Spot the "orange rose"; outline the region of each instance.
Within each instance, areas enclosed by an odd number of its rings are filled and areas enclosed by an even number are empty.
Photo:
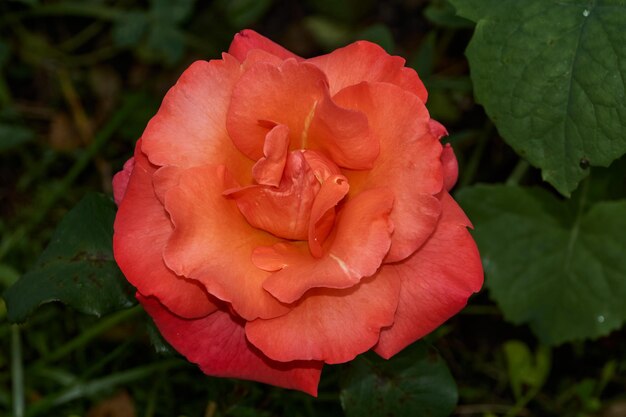
[[[326,55],[306,60],[248,29],[237,35],[223,59],[193,63],[169,92],[137,144],[135,154],[113,181],[119,208],[115,223],[114,246],[116,260],[129,281],[137,288],[137,297],[171,345],[210,375],[251,379],[315,394],[323,364],[343,363],[370,349],[387,359],[440,325],[465,305],[469,296],[482,286],[483,275],[479,255],[467,228],[471,223],[448,193],[457,178],[457,163],[451,148],[439,143],[446,130],[430,118],[425,106],[427,93],[417,74],[398,57],[389,56],[383,49],[369,42],[357,42]]]

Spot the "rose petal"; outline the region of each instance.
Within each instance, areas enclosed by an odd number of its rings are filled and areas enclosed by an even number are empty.
[[[437,139],[441,139],[444,136],[448,136],[448,134],[447,130],[442,124],[437,121],[433,119],[429,119],[429,129],[432,135],[436,137]]]
[[[280,183],[286,163],[289,145],[289,140],[288,136],[289,132],[288,127],[283,125],[277,125],[266,136],[263,150],[264,156],[256,162],[252,169],[253,178],[259,184],[277,187]]]
[[[320,150],[328,154],[335,163],[341,167],[352,169],[370,169],[379,155],[379,142],[375,136],[370,134],[369,126],[367,117],[361,112],[340,107],[332,99],[325,90],[324,96],[317,105],[309,128],[307,148],[314,150]]]
[[[113,190],[114,198],[115,203],[119,206],[126,192],[129,180],[134,167],[134,158],[132,157],[125,162],[122,170],[115,174],[112,181]]]
[[[380,339],[375,351],[384,358],[389,358],[407,346],[435,329],[465,306],[469,297],[481,288],[483,281],[483,271],[479,254],[475,243],[463,222],[464,215],[454,200],[445,191],[442,195],[442,217],[436,230],[426,243],[412,256],[400,263],[383,266],[378,275],[394,280],[399,280],[402,285],[399,302],[394,324],[381,332]]]
[[[380,140],[380,153],[371,171],[344,171],[351,187],[349,196],[356,195],[365,189],[383,187],[390,189],[395,197],[394,207],[391,214],[391,219],[395,227],[390,250],[385,262],[401,261],[413,253],[433,232],[440,214],[440,202],[434,195],[440,192],[444,183],[440,158],[442,147],[439,140],[432,135],[429,128],[429,115],[423,103],[415,96],[391,84],[379,83],[363,83],[344,89],[333,98],[341,106],[357,109],[367,115],[372,135]]]
[[[346,178],[342,175],[338,174],[327,178],[323,183],[319,191],[316,196],[311,209],[311,213],[308,228],[308,241],[310,253],[316,258],[322,257],[323,253],[322,245],[333,227],[335,216],[335,208],[340,201],[344,198],[350,188]]]
[[[264,230],[277,236],[288,239],[303,240],[307,238],[311,211],[317,193],[320,188],[319,183],[301,152],[292,152],[288,157],[283,177],[278,187],[255,185],[225,190],[224,195],[235,200],[239,210],[251,226],[258,229]]]
[[[306,136],[316,105],[322,98],[327,87],[327,82],[323,73],[313,65],[298,63],[290,58],[278,67],[264,62],[253,65],[241,78],[234,89],[226,121],[226,127],[234,144],[244,154],[255,161],[262,157],[265,138],[267,131],[279,123],[289,127],[290,141],[290,149],[306,148]]]
[[[450,144],[446,144],[443,149],[441,156],[441,161],[443,169],[444,183],[444,188],[449,191],[453,188],[457,181],[458,177],[458,165],[456,157],[453,149]]]
[[[286,313],[289,309],[280,303],[262,288],[262,284],[268,276],[267,272],[261,270],[252,264],[251,255],[254,248],[275,244],[278,239],[249,225],[240,213],[235,202],[222,196],[223,191],[233,185],[224,167],[216,166],[192,167],[180,173],[178,185],[165,192],[165,206],[170,215],[174,230],[165,248],[164,257],[166,264],[178,274],[196,279],[206,287],[209,293],[221,300],[231,303],[236,312],[248,321],[260,317],[273,317]]]
[[[229,53],[242,62],[244,61],[251,50],[260,49],[284,60],[290,58],[294,58],[301,61],[303,59],[294,54],[283,47],[254,31],[249,29],[245,29],[236,34],[230,46]]]
[[[363,169],[371,167],[378,154],[378,140],[370,135],[367,118],[358,111],[342,108],[333,102],[328,92],[327,82],[323,73],[314,65],[288,60],[277,66],[263,61],[251,66],[240,79],[234,89],[226,123],[228,131],[234,143],[241,152],[255,161],[264,156],[263,149],[266,136],[269,130],[280,124],[289,127],[289,149],[300,149],[321,150],[328,154],[335,163],[343,167],[354,169]]]
[[[404,67],[405,60],[397,56],[391,56],[378,45],[365,41],[358,41],[347,46],[336,50],[328,54],[313,58],[306,61],[318,66],[328,77],[331,95],[333,95],[344,88],[364,81],[373,82],[384,82],[394,84],[415,95],[423,102],[427,102],[427,92],[417,73],[413,69]]]
[[[245,329],[248,340],[269,357],[277,361],[304,360],[320,360],[330,364],[346,362],[352,360],[355,356],[368,350],[377,342],[381,328],[392,324],[399,294],[400,281],[389,275],[381,277],[377,275],[363,280],[356,286],[344,290],[330,289],[314,289],[286,315],[268,320],[260,319],[247,323]]]
[[[242,320],[236,320],[227,312],[219,310],[208,316],[194,320],[185,320],[170,313],[156,300],[138,295],[138,299],[152,317],[160,332],[170,344],[190,361],[198,364],[205,373],[212,376],[241,378],[271,384],[285,388],[301,390],[313,396],[317,396],[317,388],[323,363],[310,361],[276,362],[266,357],[246,340]]]
[[[260,49],[251,49],[248,53],[245,59],[241,64],[242,71],[244,72],[259,62],[263,62],[269,64],[273,66],[280,66],[283,61],[284,60],[270,53]]]
[[[205,316],[216,309],[202,285],[195,281],[180,277],[166,267],[162,257],[162,252],[168,239],[172,232],[172,226],[165,210],[155,195],[152,185],[152,176],[156,168],[148,162],[147,158],[141,151],[141,139],[137,144],[135,154],[135,166],[127,188],[126,194],[119,207],[114,225],[113,249],[116,261],[127,279],[145,296],[155,296],[174,313],[184,318],[195,318]]]
[[[224,55],[223,60],[201,61],[194,62],[181,76],[177,83],[167,93],[158,112],[149,122],[143,135],[142,149],[148,156],[150,161],[157,165],[175,165],[183,168],[194,166],[212,164],[226,164],[239,182],[250,182],[252,162],[240,154],[231,141],[225,128],[226,111],[230,102],[232,88],[240,75],[240,65],[232,56]]]
[[[347,202],[340,212],[334,233],[323,257],[319,259],[313,257],[303,246],[279,244],[271,248],[258,248],[253,255],[253,263],[266,270],[276,270],[277,265],[281,270],[271,275],[263,284],[264,288],[281,301],[291,303],[298,300],[304,293],[312,288],[321,287],[341,289],[354,286],[364,277],[373,275],[378,269],[390,246],[390,236],[393,228],[388,219],[393,203],[393,196],[388,190],[378,189],[364,192]]]

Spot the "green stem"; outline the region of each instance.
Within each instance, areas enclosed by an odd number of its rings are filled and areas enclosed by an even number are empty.
[[[0,107],[4,108],[8,108],[12,106],[13,102],[10,90],[2,73],[0,73]]]
[[[19,241],[32,232],[45,218],[48,212],[57,202],[61,197],[67,194],[67,191],[74,182],[87,166],[100,149],[104,146],[113,134],[117,131],[136,108],[141,100],[141,96],[134,95],[116,112],[104,128],[98,133],[85,151],[73,165],[57,187],[47,195],[47,197],[41,204],[39,211],[32,217],[30,221],[16,230],[13,234],[6,237],[0,246],[0,261],[11,248],[15,242]]]
[[[530,164],[524,159],[520,159],[517,164],[514,168],[509,176],[506,181],[506,185],[512,186],[514,185],[518,185],[530,167]]]
[[[25,400],[24,391],[24,376],[22,356],[21,338],[19,326],[15,324],[13,324],[11,334],[12,338],[11,343],[11,366],[12,388],[12,401],[13,417],[23,417],[24,415]]]
[[[513,417],[517,416],[532,399],[539,393],[540,389],[538,388],[533,388],[526,393],[523,397],[519,399],[513,407],[508,410],[504,417]]]
[[[165,361],[138,367],[106,376],[102,378],[89,381],[79,381],[74,385],[54,394],[48,395],[34,405],[29,410],[28,416],[31,417],[47,411],[56,406],[78,399],[99,394],[122,384],[126,384],[149,376],[157,372],[163,372],[171,368],[183,366],[189,364],[181,359],[171,359]],[[45,415],[52,415],[49,412]]]
[[[582,219],[587,201],[587,196],[590,182],[588,177],[582,181],[581,186],[581,190],[579,199],[578,204],[576,217],[568,242],[565,261],[565,271],[569,273],[572,258],[574,251],[574,247],[576,243],[578,236]]]
[[[150,391],[145,413],[144,417],[154,417],[156,411],[157,395],[163,383],[164,379],[164,374],[165,373],[161,372],[158,377],[155,383]]]
[[[117,19],[123,14],[123,11],[113,8],[85,2],[64,2],[66,3],[46,4],[42,4],[28,10],[9,14],[6,18],[19,19],[27,17],[54,16],[67,16],[90,17],[109,21]]]
[[[67,65],[71,67],[90,66],[94,65],[102,61],[112,58],[120,53],[121,49],[116,46],[112,45],[113,46],[107,46],[82,55],[68,56],[66,61]]]
[[[491,136],[494,126],[489,120],[486,124],[477,140],[477,144],[463,172],[459,182],[460,188],[471,184],[474,180],[481,160],[488,141]]]
[[[138,305],[134,307],[117,312],[97,322],[94,326],[68,342],[49,354],[43,357],[33,364],[33,366],[40,366],[46,363],[52,362],[61,358],[78,348],[85,345],[93,339],[119,323],[127,320],[141,312],[142,310],[141,306]]]
[[[77,33],[75,35],[59,44],[58,47],[62,50],[70,52],[82,46],[102,31],[106,24],[100,21],[96,21]]]

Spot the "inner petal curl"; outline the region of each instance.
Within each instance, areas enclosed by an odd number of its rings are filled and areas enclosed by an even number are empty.
[[[241,213],[253,227],[266,231],[282,238],[293,240],[308,240],[311,254],[317,258],[323,255],[322,245],[332,229],[335,218],[335,207],[348,193],[349,185],[346,177],[342,175],[340,169],[328,158],[319,152],[307,150],[287,151],[288,129],[285,125],[277,125],[267,134],[264,155],[253,167],[253,178],[257,184],[230,189],[224,192],[225,197],[234,199]]]

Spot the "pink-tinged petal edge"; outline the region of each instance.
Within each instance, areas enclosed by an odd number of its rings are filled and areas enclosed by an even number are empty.
[[[400,300],[393,325],[381,331],[380,339],[374,350],[382,357],[389,358],[410,344],[434,330],[462,309],[471,295],[480,290],[483,283],[483,271],[480,257],[476,245],[467,228],[470,224],[465,215],[456,202],[444,191],[441,196],[443,210],[441,219],[434,233],[424,245],[414,254],[402,262],[383,266],[378,274],[401,282]]]
[[[204,288],[198,282],[178,276],[165,265],[162,255],[163,249],[172,232],[172,226],[165,210],[155,194],[152,184],[152,177],[156,169],[141,151],[141,140],[137,142],[134,160],[134,168],[123,199],[120,204],[114,225],[113,248],[116,261],[128,281],[146,296],[155,296],[174,313],[187,318],[203,317],[217,308]]]
[[[458,178],[458,165],[456,157],[452,147],[449,143],[444,146],[441,157],[441,161],[443,169],[444,177],[444,187],[446,191],[450,191],[456,183]]]
[[[242,62],[244,61],[251,50],[260,49],[284,60],[289,58],[293,58],[297,60],[302,60],[302,58],[294,54],[283,47],[254,31],[250,29],[245,29],[236,34],[229,48],[229,53]]]
[[[155,298],[146,298],[137,293],[137,298],[154,321],[160,332],[170,344],[190,361],[199,365],[203,372],[212,376],[238,378],[251,380],[291,389],[299,390],[317,397],[317,389],[323,364],[318,361],[305,361],[277,362],[266,357],[246,340],[243,321],[235,318],[226,311],[219,310],[203,318],[192,320],[180,318],[167,310]]]
[[[122,170],[115,174],[112,181],[113,191],[115,204],[119,206],[126,192],[127,187],[134,167],[134,157],[132,157],[125,162]]]

